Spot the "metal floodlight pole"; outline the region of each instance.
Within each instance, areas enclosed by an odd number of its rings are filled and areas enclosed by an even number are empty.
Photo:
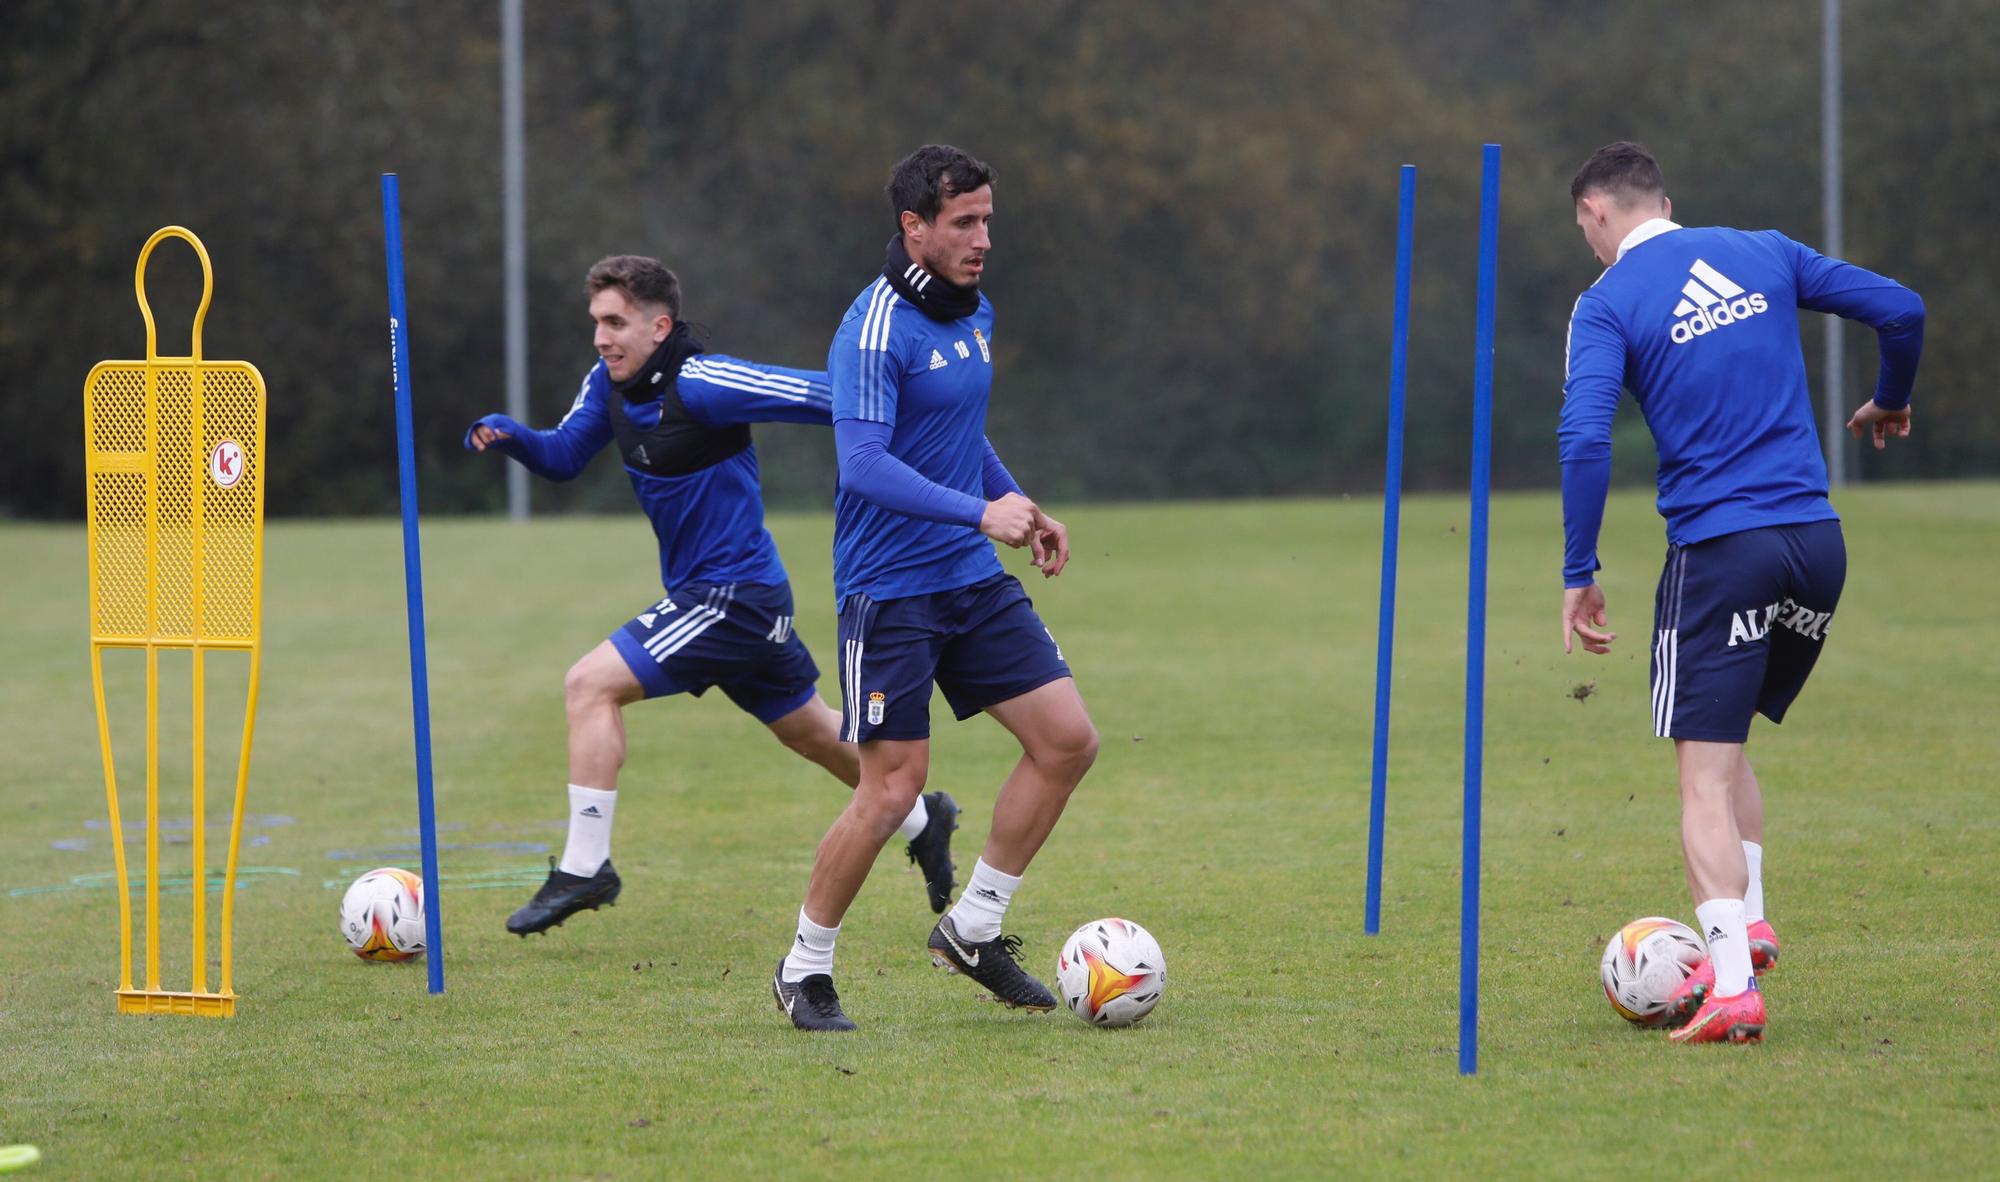
[[[1460,980],[1460,1072],[1469,1075],[1477,1070],[1477,1035],[1484,680],[1492,409],[1501,145],[1486,144],[1483,156],[1474,380],[1470,505],[1471,509],[1464,750],[1464,792]]]
[[[1411,164],[1401,168],[1391,356],[1383,534],[1378,626],[1378,647],[1364,932],[1371,935],[1379,933],[1386,796],[1396,582],[1405,426],[1405,400],[1416,168]]]
[[[1841,0],[1823,0],[1822,81],[1823,208],[1825,220],[1825,254],[1843,257],[1841,74]],[[1847,436],[1845,431],[1844,350],[1844,321],[1840,316],[1825,315],[1824,391],[1824,438],[1830,486],[1839,487],[1847,483]]]
[[[518,422],[527,422],[527,369],[528,361],[525,271],[526,267],[522,41],[522,0],[502,0],[502,125],[506,394],[507,414]],[[529,487],[527,470],[518,464],[505,464],[508,508],[511,520],[525,520],[529,514]]]

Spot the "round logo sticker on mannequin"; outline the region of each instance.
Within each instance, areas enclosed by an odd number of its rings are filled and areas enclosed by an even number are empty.
[[[209,458],[209,473],[216,486],[227,489],[233,486],[243,477],[246,464],[244,453],[240,445],[234,440],[224,439],[215,446]]]

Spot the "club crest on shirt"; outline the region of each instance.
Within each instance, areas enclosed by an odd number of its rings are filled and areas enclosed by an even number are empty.
[[[879,725],[883,722],[885,714],[886,697],[881,691],[869,693],[867,711],[867,720],[870,725]]]
[[[974,328],[973,334],[983,361],[991,365],[990,351],[987,340],[980,329]]]

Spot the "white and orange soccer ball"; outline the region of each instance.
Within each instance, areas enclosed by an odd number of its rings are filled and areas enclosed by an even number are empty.
[[[1667,1006],[1669,996],[1708,954],[1696,931],[1677,921],[1662,917],[1643,917],[1626,924],[1607,944],[1600,965],[1603,988],[1615,1011],[1630,1022],[1645,1027],[1663,1026],[1670,1017]]]
[[[1132,1025],[1151,1012],[1160,1000],[1167,981],[1167,968],[1161,948],[1153,936],[1136,923],[1120,918],[1104,918],[1081,926],[1064,943],[1057,964],[1058,989],[1066,1005],[1079,1017],[1095,1026],[1120,1027]]]
[[[426,928],[423,909],[423,884],[420,876],[399,868],[378,868],[362,875],[347,889],[340,906],[340,929],[352,951],[361,959],[373,961],[406,961],[423,954],[426,944]]]

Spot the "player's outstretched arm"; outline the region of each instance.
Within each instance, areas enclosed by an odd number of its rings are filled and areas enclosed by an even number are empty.
[[[712,427],[769,422],[783,422],[822,426],[831,425],[831,391],[825,371],[792,369],[721,355],[700,354],[686,360],[678,376],[678,390],[683,404],[698,421]]]
[[[503,414],[487,414],[468,427],[463,446],[478,453],[493,449],[511,457],[537,475],[556,481],[572,480],[611,439],[611,431],[602,399],[609,380],[601,378],[602,365],[590,371],[570,410],[555,428],[545,431],[533,429]]]
[[[1907,406],[1892,410],[1883,407],[1871,399],[1856,410],[1847,423],[1847,428],[1855,439],[1872,438],[1874,447],[1877,451],[1886,449],[1886,441],[1890,436],[1901,438],[1908,437],[1911,431],[1911,408]]]

